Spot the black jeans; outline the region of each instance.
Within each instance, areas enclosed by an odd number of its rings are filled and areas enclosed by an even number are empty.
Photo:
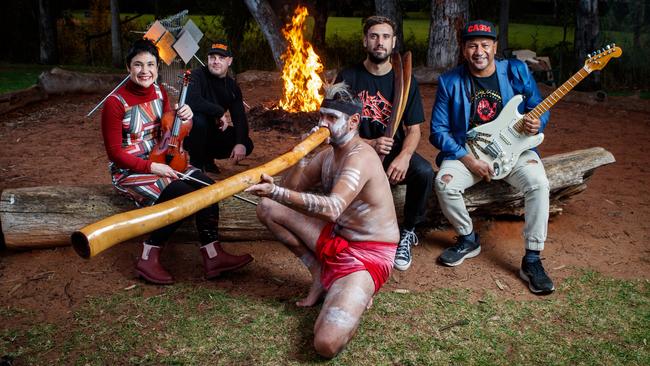
[[[414,152],[410,160],[409,166],[404,179],[399,185],[406,184],[406,190],[404,210],[404,220],[402,224],[402,229],[414,229],[415,226],[425,221],[427,204],[433,188],[434,171],[430,163],[420,155]],[[401,149],[393,149],[392,153],[387,155],[383,163],[385,171],[398,154]]]
[[[219,211],[218,202],[198,211],[195,215],[196,225],[200,240],[202,245],[218,240],[218,229]],[[161,193],[155,204],[161,203],[197,190],[206,186],[194,181],[178,179],[170,183]],[[146,242],[151,245],[162,246],[167,242],[169,238],[182,223],[185,220],[181,220],[154,231]],[[213,180],[200,171],[196,171],[190,175],[199,180],[211,184],[215,182]]]
[[[192,119],[193,125],[188,136],[184,140],[184,148],[190,153],[190,164],[198,168],[203,170],[207,164],[211,164],[213,159],[224,159],[229,158],[233,148],[236,144],[234,127],[230,127],[223,131],[218,128],[215,120],[203,114],[195,114]],[[247,136],[243,144],[246,148],[247,157],[252,151],[254,147],[252,140]]]

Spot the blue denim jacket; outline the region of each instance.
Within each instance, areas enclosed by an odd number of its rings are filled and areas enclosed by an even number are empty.
[[[431,125],[429,140],[440,152],[436,158],[436,163],[439,167],[443,160],[458,160],[469,152],[465,149],[466,137],[469,125],[471,103],[470,101],[471,87],[468,68],[464,65],[460,65],[440,76],[436,97],[432,112]],[[504,106],[514,95],[522,94],[526,97],[519,107],[519,113],[525,113],[536,107],[543,99],[540,94],[533,77],[525,64],[521,61],[515,59],[495,60],[500,92]],[[550,113],[546,112],[540,118],[541,124],[539,132],[543,131],[548,121]]]

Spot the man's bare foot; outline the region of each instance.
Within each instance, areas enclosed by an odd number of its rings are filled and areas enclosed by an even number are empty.
[[[314,305],[323,298],[325,291],[320,283],[320,279],[313,282],[308,294],[305,298],[300,300],[296,302],[296,305],[300,307],[310,307]]]
[[[321,266],[315,263],[308,267],[308,268],[312,276],[312,284],[308,294],[305,298],[296,302],[296,305],[300,307],[310,307],[314,305],[323,298],[325,291],[321,283],[320,278],[320,274]]]

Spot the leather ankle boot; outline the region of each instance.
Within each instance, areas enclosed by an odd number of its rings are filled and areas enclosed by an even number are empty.
[[[206,279],[211,279],[219,276],[222,272],[237,269],[251,262],[253,258],[250,254],[240,255],[233,255],[225,252],[218,241],[216,241],[200,247],[200,251],[202,255],[205,271],[205,275]]]
[[[161,265],[159,261],[161,247],[149,245],[145,243],[143,245],[143,251],[141,256],[136,265],[135,272],[147,281],[156,284],[165,285],[174,283],[174,279]]]

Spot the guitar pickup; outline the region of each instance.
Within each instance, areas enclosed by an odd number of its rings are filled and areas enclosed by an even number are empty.
[[[511,146],[512,144],[503,134],[499,134],[499,136],[500,140],[504,142],[506,145]]]
[[[503,151],[500,146],[500,145],[495,142],[492,142],[486,146],[485,149],[488,155],[489,155],[494,159],[498,158],[503,152]]]

